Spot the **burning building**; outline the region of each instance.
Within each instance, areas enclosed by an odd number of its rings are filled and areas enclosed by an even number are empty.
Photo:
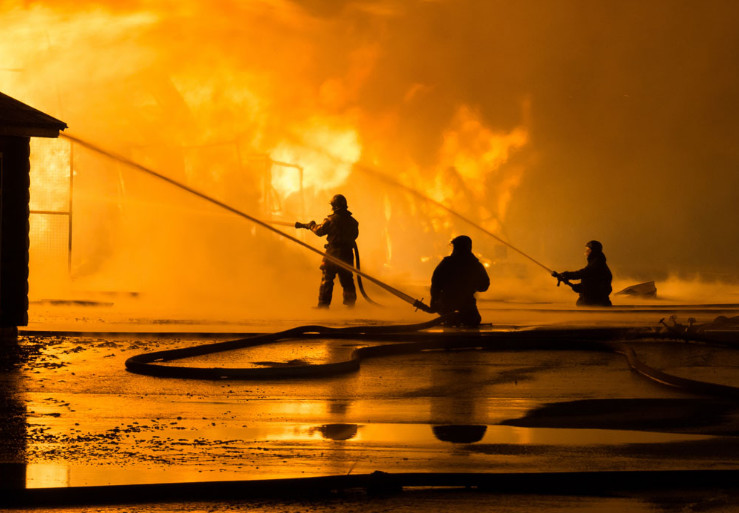
[[[734,279],[737,233],[731,226],[737,188],[735,100],[738,80],[730,57],[738,46],[734,5],[714,0],[711,7],[660,0],[651,4],[565,1],[560,3],[321,1],[190,2],[18,2],[4,2],[1,90],[64,118],[78,136],[265,220],[320,221],[333,194],[343,192],[361,225],[359,242],[364,267],[393,281],[427,285],[433,265],[448,252],[449,239],[468,231],[499,285],[507,273],[516,280],[509,289],[491,288],[503,298],[529,287],[533,296],[553,284],[549,276],[444,210],[441,203],[555,268],[571,267],[586,239],[603,240],[616,276],[630,283],[664,278],[671,272]],[[119,166],[59,140],[59,159],[74,167],[75,222],[70,273],[76,280],[98,278],[85,289],[171,291],[169,298],[229,296],[229,303],[246,305],[251,295],[265,305],[264,293],[298,287],[319,262],[294,255],[289,246],[251,225],[232,223],[168,189],[155,187]],[[52,277],[40,283],[31,281],[31,297],[47,296]],[[34,180],[34,198],[50,190],[49,181]],[[420,191],[437,203],[425,202],[408,190]],[[67,271],[67,260],[60,250],[59,270]],[[314,296],[315,282],[306,284],[306,295]]]

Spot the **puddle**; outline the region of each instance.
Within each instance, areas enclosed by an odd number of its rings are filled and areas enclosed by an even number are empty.
[[[0,465],[3,481],[35,488],[147,483],[266,479],[385,472],[542,472],[606,470],[704,469],[734,466],[739,454],[737,437],[709,436],[736,431],[734,424],[702,426],[699,435],[639,431],[641,414],[630,405],[614,414],[619,418],[631,412],[636,423],[627,431],[602,415],[581,426],[621,429],[574,429],[575,423],[560,428],[498,424],[507,419],[517,419],[549,403],[572,402],[576,420],[586,414],[576,402],[585,400],[682,399],[680,392],[654,385],[633,374],[619,355],[578,351],[439,352],[367,359],[358,373],[329,379],[272,381],[196,381],[153,378],[126,372],[125,360],[137,353],[194,345],[205,341],[199,337],[132,336],[30,337],[23,342],[31,354],[16,374],[8,376],[1,396],[13,414],[3,425],[17,444],[5,444],[15,452],[4,459],[16,465]],[[190,365],[249,365],[344,359],[358,344],[357,340],[292,341],[203,357]],[[646,343],[638,349],[651,364],[661,368],[735,376],[736,362],[712,349]],[[670,421],[684,428],[682,416]]]
[[[354,424],[292,424],[270,422],[239,428],[229,428],[226,439],[214,439],[211,432],[193,431],[138,433],[136,438],[117,441],[118,460],[108,458],[95,461],[40,462],[3,468],[29,488],[248,479],[265,479],[343,474],[353,470],[367,472],[379,469],[413,471],[448,471],[463,461],[468,464],[470,458],[488,458],[483,471],[495,471],[495,457],[477,454],[474,446],[530,446],[532,464],[539,454],[576,447],[585,452],[597,452],[598,448],[629,444],[663,444],[709,440],[711,436],[613,430],[529,428],[494,425],[443,425],[384,423]],[[134,451],[148,458],[127,458]],[[166,454],[161,453],[162,446],[166,446]]]

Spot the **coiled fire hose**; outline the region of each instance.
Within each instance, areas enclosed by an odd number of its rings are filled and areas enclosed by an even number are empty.
[[[647,365],[638,359],[630,341],[650,339],[673,339],[675,334],[656,328],[598,328],[529,330],[508,332],[450,331],[431,333],[422,331],[442,324],[448,318],[440,317],[420,324],[385,326],[362,326],[338,328],[311,325],[298,327],[275,333],[254,335],[246,338],[141,354],[129,358],[125,363],[127,370],[140,374],[170,378],[222,380],[226,379],[255,380],[325,377],[357,372],[363,359],[413,353],[432,350],[475,350],[498,351],[564,350],[608,352],[624,356],[633,372],[653,382],[690,393],[739,400],[739,388],[689,379],[668,374]],[[301,364],[261,368],[257,367],[241,368],[174,366],[164,364],[174,360],[296,339],[321,338],[371,340],[390,343],[360,347],[352,351],[349,359],[319,364]]]

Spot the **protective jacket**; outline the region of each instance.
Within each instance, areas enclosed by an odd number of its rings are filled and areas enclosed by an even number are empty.
[[[580,280],[580,284],[573,284],[573,290],[579,294],[579,298],[576,304],[580,306],[611,306],[611,302],[609,296],[612,290],[612,274],[606,263],[606,256],[601,252],[591,252],[588,256],[588,264],[583,268],[577,271],[568,271],[561,273],[563,278],[570,280]]]
[[[455,250],[451,255],[444,258],[436,268],[432,276],[431,285],[431,308],[443,315],[453,312],[459,312],[461,323],[467,325],[478,325],[481,319],[476,306],[475,292],[482,292],[487,290],[491,282],[484,266],[471,252],[459,251]]]
[[[325,247],[328,253],[334,255],[334,253],[340,254],[344,250],[350,250],[354,247],[358,234],[358,222],[352,216],[351,212],[346,209],[340,209],[331,214],[320,224],[312,225],[311,230],[318,236],[326,236],[327,240]]]
[[[351,265],[355,264],[353,250],[358,234],[358,223],[352,216],[351,212],[344,208],[336,210],[331,214],[320,224],[313,224],[309,227],[317,236],[327,236],[326,253]],[[324,258],[321,267],[323,274],[321,284],[319,288],[319,307],[326,307],[331,303],[334,279],[338,275],[343,291],[343,304],[350,306],[354,305],[356,298],[356,291],[352,272],[344,269]]]

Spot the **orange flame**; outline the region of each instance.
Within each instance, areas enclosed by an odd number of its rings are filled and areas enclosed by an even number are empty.
[[[514,190],[520,184],[522,169],[504,168],[511,155],[528,144],[528,130],[523,126],[519,126],[508,132],[495,131],[486,125],[479,114],[466,105],[461,105],[457,111],[449,127],[444,133],[434,185],[431,191],[435,199],[443,203],[457,206],[462,209],[464,205],[478,205],[475,217],[494,225],[499,225],[504,219]],[[499,226],[491,226],[494,230]]]
[[[357,162],[361,154],[358,132],[352,127],[333,127],[324,120],[317,118],[309,121],[307,125],[298,132],[302,134],[302,144],[292,144],[285,142],[278,144],[270,154],[271,160],[290,163],[303,167],[303,186],[320,190],[329,190],[344,184],[350,173],[353,164]],[[299,186],[294,173],[289,170],[272,171],[272,186],[280,192],[285,198],[299,191]]]
[[[68,122],[70,132],[100,144],[255,215],[267,217],[273,214],[319,216],[328,203],[324,193],[346,188],[353,194],[349,204],[361,204],[355,213],[377,212],[379,229],[362,219],[362,246],[371,256],[366,265],[377,268],[394,259],[393,268],[404,272],[403,264],[434,253],[414,238],[429,238],[428,229],[447,235],[457,226],[449,214],[390,191],[367,191],[365,182],[351,174],[353,166],[361,160],[382,172],[403,167],[400,180],[493,230],[498,230],[524,171],[510,165],[511,156],[529,143],[526,123],[507,131],[494,129],[476,109],[462,103],[446,126],[418,127],[442,144],[422,148],[426,155],[438,155],[431,164],[414,158],[402,133],[404,109],[438,93],[435,83],[420,83],[415,75],[405,84],[382,82],[388,89],[367,86],[384,74],[388,51],[383,40],[345,34],[334,39],[348,42],[340,53],[328,48],[334,40],[330,28],[338,19],[315,17],[293,3],[285,1],[214,6],[207,24],[193,18],[207,13],[197,2],[181,2],[169,13],[156,4],[133,8],[121,5],[93,8],[72,3],[35,3],[29,8],[8,9],[2,16],[5,37],[0,43],[0,59],[16,71],[0,70],[0,90]],[[43,173],[33,180],[32,199],[66,197],[69,184],[48,179],[50,175],[69,177],[69,148],[54,151],[60,165],[33,161],[34,172]],[[112,163],[87,160],[77,172],[103,174]],[[111,233],[111,247],[142,243],[138,238]],[[122,202],[137,188],[130,184],[109,201]],[[75,216],[76,222],[97,222],[104,215]],[[106,216],[123,215],[124,209],[110,208]],[[244,14],[237,25],[231,25],[236,13]],[[121,231],[114,221],[103,226]]]

